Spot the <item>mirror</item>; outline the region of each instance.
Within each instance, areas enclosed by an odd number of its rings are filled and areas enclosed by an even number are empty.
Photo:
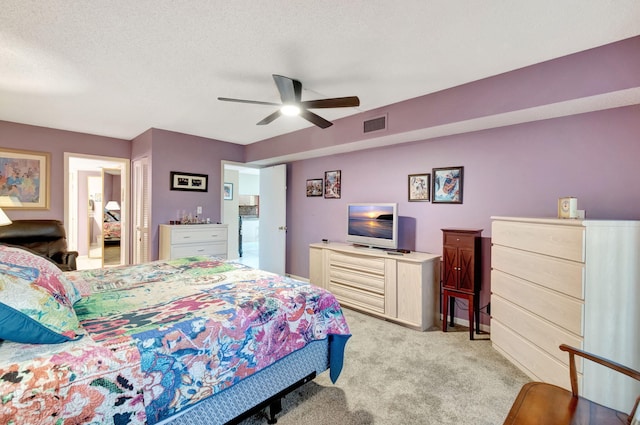
[[[121,265],[121,208],[122,204],[121,193],[121,173],[119,169],[103,169],[102,176],[102,192],[103,196],[102,219],[103,264],[105,266]]]
[[[100,212],[102,209],[102,180],[101,176],[87,176],[88,198],[88,234],[88,258],[102,258],[103,253],[102,252],[103,247],[102,240],[102,217]]]

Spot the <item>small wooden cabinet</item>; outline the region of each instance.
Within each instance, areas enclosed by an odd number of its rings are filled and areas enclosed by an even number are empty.
[[[443,229],[443,272],[442,276],[443,292],[443,332],[447,331],[447,319],[449,310],[451,315],[451,326],[454,322],[455,297],[468,299],[470,339],[473,339],[474,328],[479,334],[479,293],[481,285],[480,254],[482,229]]]
[[[168,225],[160,224],[159,257],[160,260],[172,259],[191,256],[206,255],[211,255],[220,257],[226,259],[227,255],[228,232],[226,224],[205,224],[183,225]]]

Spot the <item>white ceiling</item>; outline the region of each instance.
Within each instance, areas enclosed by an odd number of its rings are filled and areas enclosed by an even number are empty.
[[[267,126],[254,125],[275,110],[272,106],[218,102],[217,96],[280,102],[271,74],[278,73],[303,82],[303,99],[359,95],[361,107],[314,111],[331,120],[401,101],[640,34],[640,0],[407,0],[393,1],[336,0],[314,1],[274,0],[267,1],[231,0],[118,0],[102,1],[70,0],[0,0],[0,120],[43,126],[126,139],[131,139],[153,127],[242,144],[247,144],[311,126],[300,117],[282,117]]]

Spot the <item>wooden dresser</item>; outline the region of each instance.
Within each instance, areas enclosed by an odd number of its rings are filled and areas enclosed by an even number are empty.
[[[559,350],[558,346],[563,343],[577,347],[636,369],[640,369],[640,221],[612,221],[492,217],[491,338],[493,346],[533,379],[552,383],[570,389],[567,354]],[[578,369],[581,388],[580,395],[615,409],[623,410],[634,404],[640,385],[592,362],[579,362]],[[603,382],[614,383],[604,387]]]
[[[341,305],[363,311],[416,329],[425,330],[434,325],[439,288],[439,255],[415,252],[399,255],[392,255],[383,250],[367,248],[358,248],[348,244],[334,243],[318,243],[310,245],[310,282],[315,285],[326,288],[334,294]]]
[[[159,247],[159,259],[161,260],[200,255],[212,255],[227,259],[227,245],[228,233],[226,224],[205,224],[183,225],[170,225],[160,224]]]

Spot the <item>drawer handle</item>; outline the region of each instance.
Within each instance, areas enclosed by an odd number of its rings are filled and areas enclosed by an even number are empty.
[[[197,250],[197,252],[201,252],[206,251],[204,249],[201,249]]]
[[[183,236],[184,239],[188,239],[192,237],[189,236]]]

